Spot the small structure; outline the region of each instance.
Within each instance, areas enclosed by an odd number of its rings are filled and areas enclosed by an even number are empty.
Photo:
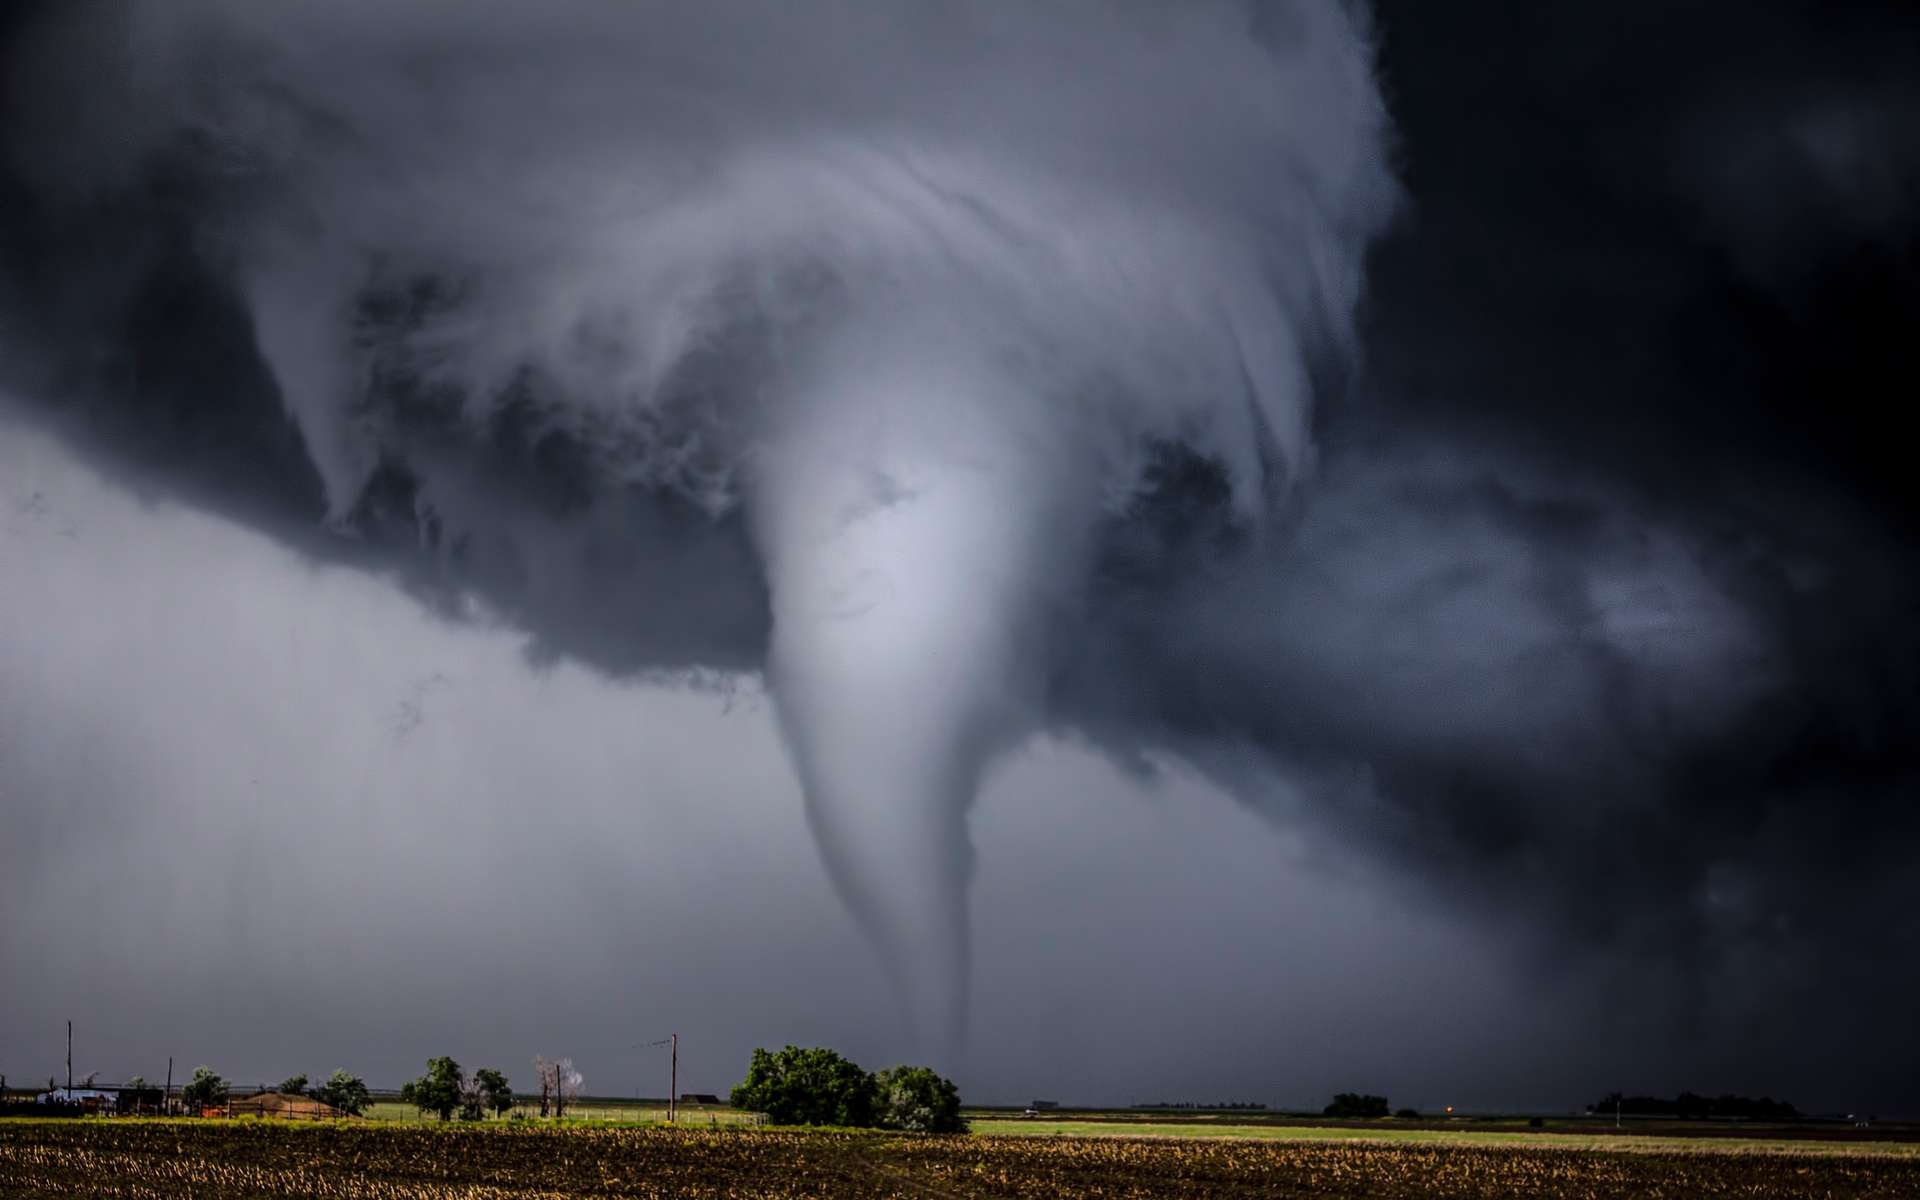
[[[118,1090],[116,1110],[121,1115],[157,1114],[161,1111],[164,1101],[162,1088],[158,1087],[122,1087]]]
[[[60,1087],[38,1096],[38,1104],[60,1106],[77,1106],[89,1114],[103,1111],[113,1111],[117,1104],[117,1092],[108,1090],[83,1087],[70,1088]]]
[[[696,1093],[682,1093],[679,1098],[679,1104],[696,1104],[717,1105],[722,1103],[716,1094]]]
[[[275,1119],[302,1120],[325,1120],[341,1118],[345,1115],[339,1110],[314,1098],[285,1093],[265,1092],[232,1101],[227,1110],[230,1116],[252,1116]]]

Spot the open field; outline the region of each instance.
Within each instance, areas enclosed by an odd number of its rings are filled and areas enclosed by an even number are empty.
[[[1722,1142],[1699,1142],[1679,1151],[1633,1139],[1629,1150],[1573,1149],[1556,1140],[1523,1146],[1434,1141],[1366,1142],[1298,1139],[1071,1137],[925,1137],[795,1130],[689,1130],[498,1124],[482,1127],[360,1122],[299,1124],[260,1121],[0,1120],[0,1197],[55,1195],[121,1198],[355,1196],[433,1200],[530,1195],[596,1197],[1056,1197],[1452,1197],[1492,1200],[1509,1197],[1741,1196],[1855,1198],[1920,1196],[1920,1157],[1871,1149],[1811,1154],[1788,1144],[1757,1152]]]
[[[1612,1117],[1565,1114],[1475,1114],[1447,1117],[1436,1114],[1383,1118],[1335,1118],[1312,1112],[1275,1110],[1209,1110],[1134,1108],[1061,1108],[1027,1116],[1018,1108],[978,1106],[962,1108],[969,1121],[1007,1122],[1021,1126],[1080,1123],[1109,1127],[1171,1124],[1186,1128],[1230,1126],[1238,1128],[1269,1127],[1340,1129],[1364,1132],[1387,1130],[1426,1130],[1519,1133],[1604,1133],[1609,1135],[1784,1140],[1863,1141],[1920,1141],[1920,1120],[1877,1120],[1865,1129],[1837,1119],[1803,1119],[1776,1121],[1629,1116],[1618,1127]]]
[[[1434,1144],[1491,1147],[1539,1147],[1646,1152],[1754,1152],[1824,1155],[1880,1154],[1920,1159],[1920,1140],[1853,1138],[1841,1129],[1826,1131],[1828,1136],[1768,1131],[1745,1137],[1719,1130],[1706,1135],[1633,1131],[1619,1134],[1610,1128],[1487,1129],[1408,1126],[1383,1122],[1367,1125],[1219,1121],[1059,1120],[1007,1118],[974,1118],[972,1128],[976,1134],[1005,1137],[1210,1138],[1288,1141]]]

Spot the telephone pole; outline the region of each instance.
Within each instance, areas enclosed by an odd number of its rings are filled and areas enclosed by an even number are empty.
[[[674,1123],[677,1119],[677,1032],[670,1036],[670,1074],[669,1121]]]
[[[163,1101],[162,1115],[170,1115],[171,1107],[171,1078],[173,1071],[173,1057],[169,1055],[165,1091]]]
[[[72,1081],[72,1021],[67,1020],[67,1038],[66,1067],[67,1083],[66,1087],[67,1099],[71,1101]]]

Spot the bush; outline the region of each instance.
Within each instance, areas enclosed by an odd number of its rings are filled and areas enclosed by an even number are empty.
[[[927,1067],[899,1066],[873,1076],[875,1098],[874,1113],[879,1127],[914,1132],[941,1133],[965,1133],[967,1126],[960,1116],[960,1101],[956,1086]]]
[[[336,1069],[324,1084],[314,1090],[316,1098],[349,1116],[360,1116],[371,1103],[369,1090],[362,1079],[342,1069]]]
[[[1323,1109],[1324,1116],[1347,1119],[1385,1118],[1390,1113],[1387,1097],[1366,1094],[1340,1093],[1335,1096],[1334,1101]]]
[[[203,1108],[223,1105],[228,1097],[228,1082],[206,1065],[195,1068],[189,1081],[181,1089],[181,1100],[191,1108]]]
[[[800,1048],[789,1045],[777,1053],[755,1049],[746,1080],[732,1089],[728,1099],[734,1107],[765,1112],[774,1124],[879,1127],[918,1132],[962,1132],[966,1127],[960,1116],[960,1098],[953,1084],[927,1067],[899,1066],[873,1076],[828,1048]]]
[[[1403,1107],[1394,1113],[1395,1117],[1401,1119],[1419,1119],[1420,1114],[1416,1109]]]
[[[472,1081],[480,1094],[481,1105],[497,1116],[503,1115],[514,1107],[514,1096],[508,1079],[501,1071],[489,1068],[479,1068],[474,1073]]]
[[[775,1054],[758,1047],[753,1053],[747,1078],[731,1090],[729,1100],[733,1107],[765,1112],[775,1124],[793,1125],[871,1126],[874,1095],[871,1077],[857,1065],[826,1048],[801,1048],[789,1045]]]

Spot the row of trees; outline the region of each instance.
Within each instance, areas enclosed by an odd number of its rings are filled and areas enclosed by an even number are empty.
[[[306,1074],[297,1074],[282,1081],[275,1090],[282,1094],[309,1097],[349,1115],[362,1115],[371,1102],[369,1089],[361,1078],[343,1069],[336,1069],[325,1083],[310,1087]],[[180,1092],[181,1101],[190,1108],[218,1107],[227,1103],[231,1089],[229,1082],[210,1067],[202,1065],[195,1068]],[[124,1087],[145,1092],[153,1087],[143,1077],[135,1075]]]
[[[869,1127],[938,1133],[965,1132],[967,1124],[960,1118],[960,1100],[955,1085],[927,1067],[901,1066],[871,1074],[829,1049],[788,1046],[777,1052],[754,1050],[746,1080],[732,1089],[729,1098],[733,1107],[763,1112],[776,1124]]]
[[[458,1112],[462,1120],[479,1120],[487,1114],[502,1115],[514,1108],[515,1098],[508,1078],[499,1070],[482,1067],[468,1075],[454,1058],[443,1056],[426,1060],[426,1074],[402,1086],[399,1099],[425,1114],[431,1112],[448,1121]],[[363,1115],[372,1102],[369,1090],[362,1078],[337,1068],[324,1084],[310,1087],[308,1076],[299,1073],[283,1080],[275,1089],[281,1094],[310,1097],[353,1117]],[[568,1058],[552,1061],[536,1057],[534,1063],[539,1086],[540,1116],[561,1117],[577,1098],[585,1079]],[[229,1101],[230,1082],[206,1065],[198,1066],[180,1090],[180,1101],[190,1109],[221,1107]],[[137,1075],[125,1087],[138,1091],[149,1090],[149,1083]]]

